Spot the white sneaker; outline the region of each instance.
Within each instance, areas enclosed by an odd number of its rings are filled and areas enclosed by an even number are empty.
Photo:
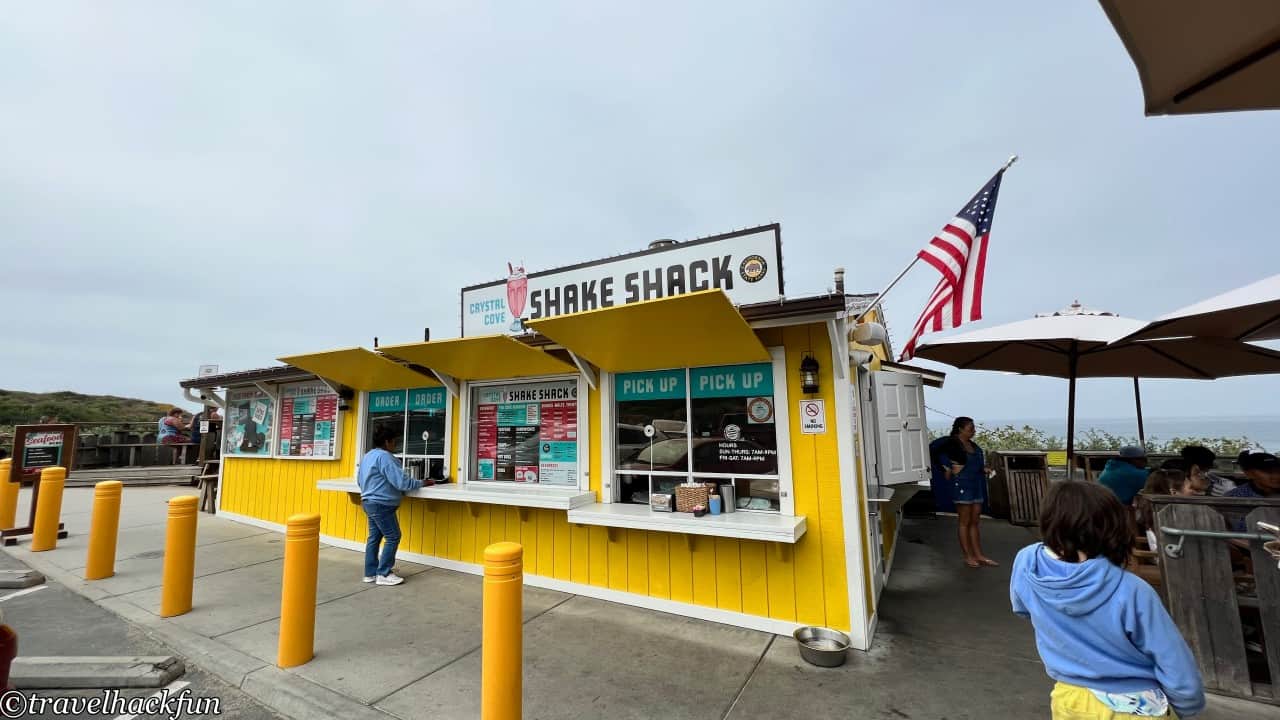
[[[398,576],[393,572],[392,572],[384,576],[378,576],[376,579],[376,584],[380,586],[393,586],[398,585],[404,582],[404,579]]]
[[[365,576],[362,578],[362,582],[367,583],[371,583],[375,582],[376,576]]]

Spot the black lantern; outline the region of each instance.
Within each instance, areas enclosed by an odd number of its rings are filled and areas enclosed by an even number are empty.
[[[816,359],[810,354],[806,353],[801,362],[799,367],[801,380],[802,391],[807,394],[814,394],[819,391],[818,374],[820,367]]]

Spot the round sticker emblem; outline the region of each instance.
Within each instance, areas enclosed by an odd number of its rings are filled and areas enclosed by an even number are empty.
[[[772,402],[767,398],[752,398],[748,404],[748,415],[751,421],[755,423],[768,423],[773,421],[774,409]]]
[[[729,424],[724,429],[724,437],[729,440],[734,441],[741,439],[742,434],[739,426],[735,424]]]
[[[739,273],[742,279],[750,283],[758,282],[766,276],[768,268],[765,258],[757,254],[753,254],[746,257],[740,265]]]

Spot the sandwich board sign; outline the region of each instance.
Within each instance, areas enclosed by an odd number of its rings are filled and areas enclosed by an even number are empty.
[[[30,483],[32,488],[29,522],[25,527],[7,528],[0,529],[0,536],[6,546],[16,545],[18,537],[31,534],[33,530],[43,469],[53,467],[64,467],[69,474],[74,464],[77,439],[76,427],[71,424],[46,424],[42,425],[20,425],[15,427],[14,448],[14,457],[11,462],[9,478],[0,478],[1,482]],[[64,538],[68,536],[61,521],[58,525],[57,538]]]

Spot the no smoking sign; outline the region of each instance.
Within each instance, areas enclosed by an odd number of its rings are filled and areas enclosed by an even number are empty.
[[[801,400],[799,404],[799,414],[802,434],[824,434],[827,429],[826,425],[825,400]]]

